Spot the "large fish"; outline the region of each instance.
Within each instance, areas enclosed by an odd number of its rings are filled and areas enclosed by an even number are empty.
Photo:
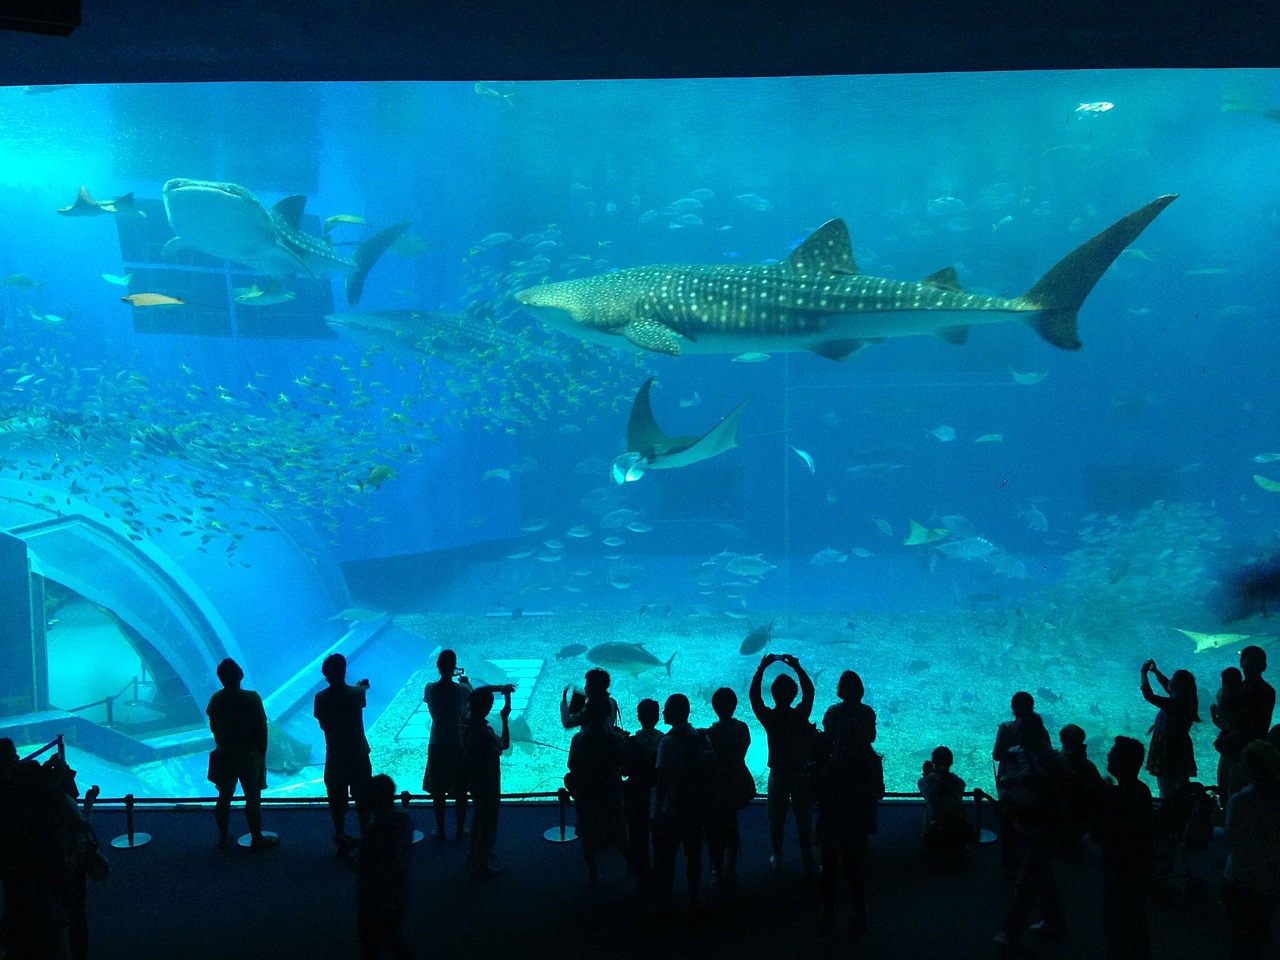
[[[746,400],[741,401],[716,425],[700,436],[669,437],[661,430],[653,416],[649,396],[653,380],[652,376],[639,388],[629,417],[627,435],[627,452],[614,459],[611,470],[613,478],[619,484],[636,480],[648,469],[673,469],[705,460],[730,450],[737,445],[737,426]]]
[[[169,223],[176,235],[163,249],[167,258],[184,249],[193,249],[208,255],[245,265],[274,278],[304,273],[316,278],[332,271],[346,274],[346,297],[351,306],[358,302],[369,270],[410,225],[407,221],[391,225],[359,245],[350,259],[341,256],[327,239],[304,232],[300,226],[307,198],[289,195],[268,209],[253,193],[241,185],[188,179],[171,179],[164,184],[162,194]]]
[[[668,677],[671,676],[671,664],[675,657],[675,652],[665,663],[646,650],[642,644],[618,642],[607,642],[591,648],[586,655],[587,659],[597,666],[607,670],[627,673],[636,676],[655,667],[664,667]]]
[[[1021,319],[1052,345],[1068,350],[1078,350],[1077,311],[1110,264],[1177,195],[1160,197],[1118,221],[1063,258],[1023,295],[1010,299],[969,294],[960,287],[954,267],[943,268],[918,283],[863,276],[853,260],[848,230],[841,219],[825,223],[781,263],[766,265],[665,265],[636,267],[595,276],[546,284],[519,292],[515,297],[528,311],[555,328],[586,341],[618,346],[625,341],[643,350],[665,354],[811,351],[841,361],[866,344],[898,336],[935,334],[952,343],[965,343],[970,326]]]

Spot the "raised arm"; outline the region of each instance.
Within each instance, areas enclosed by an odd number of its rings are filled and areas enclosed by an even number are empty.
[[[793,668],[797,675],[799,681],[801,696],[798,712],[806,719],[810,716],[815,698],[815,688],[811,678],[795,657],[791,657],[789,665]]]
[[[749,701],[754,715],[761,724],[765,724],[768,713],[763,701],[762,692],[762,680],[764,672],[771,659],[771,655],[766,654],[761,660],[752,678],[749,689]]]

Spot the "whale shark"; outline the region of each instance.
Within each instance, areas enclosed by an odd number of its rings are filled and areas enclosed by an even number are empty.
[[[304,232],[300,226],[306,203],[305,196],[289,196],[266,208],[250,190],[238,184],[176,178],[164,183],[162,195],[168,221],[176,236],[165,245],[163,255],[169,260],[185,248],[250,267],[273,278],[305,273],[315,278],[334,271],[346,275],[346,298],[353,307],[358,302],[369,270],[410,225],[408,221],[393,224],[360,244],[349,259],[340,255],[327,239]]]
[[[741,401],[717,424],[701,436],[668,437],[659,427],[652,412],[649,396],[653,380],[651,376],[638,390],[629,418],[627,433],[627,452],[614,459],[611,470],[614,481],[619,484],[638,480],[647,469],[671,469],[690,465],[721,454],[737,446],[737,426],[746,400]]]
[[[1165,195],[1130,213],[1066,255],[1020,297],[1008,298],[970,294],[962,289],[953,267],[944,268],[915,283],[862,275],[853,258],[848,228],[839,218],[823,224],[782,262],[764,265],[663,265],[643,266],[529,288],[516,293],[516,300],[531,314],[560,331],[589,342],[631,346],[658,354],[772,353],[809,351],[841,361],[865,345],[900,336],[934,334],[954,344],[965,343],[971,326],[1020,319],[1051,344],[1065,350],[1078,350],[1077,311],[1108,267],[1177,196]]]

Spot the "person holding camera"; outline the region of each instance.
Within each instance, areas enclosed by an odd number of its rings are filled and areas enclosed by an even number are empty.
[[[362,834],[369,818],[365,792],[372,776],[370,749],[363,726],[363,712],[370,683],[367,678],[354,685],[346,684],[347,660],[341,653],[332,653],[323,660],[321,670],[329,686],[314,697],[313,715],[324,733],[326,745],[324,780],[333,829],[333,841],[339,856],[345,856],[355,840],[345,834],[344,826],[349,797],[354,800]]]
[[[434,838],[437,843],[443,843],[446,837],[445,826],[447,799],[453,798],[455,806],[455,840],[460,841],[466,836],[467,790],[462,765],[462,733],[472,690],[463,670],[458,667],[456,652],[444,648],[437,657],[438,680],[425,685],[423,698],[432,719],[423,788],[431,797],[436,826]]]
[[[796,657],[769,653],[763,657],[752,678],[748,694],[754,715],[766,732],[768,749],[767,814],[772,852],[770,859],[771,870],[781,871],[785,820],[790,806],[796,822],[804,876],[810,878],[816,875],[812,845],[813,803],[812,790],[803,782],[805,770],[811,759],[812,746],[816,731],[810,719],[815,693],[813,682]],[[765,706],[761,691],[764,672],[772,663],[780,663],[793,670],[800,684],[787,673],[779,673],[771,683],[770,690],[774,703],[772,708]],[[799,704],[792,706],[797,693],[801,694]]]
[[[1170,679],[1160,672],[1154,659],[1149,659],[1141,666],[1141,689],[1144,700],[1160,709],[1151,730],[1151,738],[1147,753],[1146,768],[1157,780],[1159,798],[1167,799],[1180,792],[1197,773],[1197,768],[1190,731],[1193,723],[1200,722],[1195,677],[1187,670],[1177,670]],[[1168,696],[1154,694],[1150,681],[1152,673]]]
[[[502,872],[493,862],[501,789],[500,755],[510,747],[509,717],[512,709],[511,698],[515,685],[507,684],[499,686],[483,686],[470,692],[469,715],[463,737],[462,762],[474,809],[467,863],[470,876],[474,879],[486,879],[499,876]],[[504,703],[500,711],[501,734],[496,733],[487,720],[493,706],[495,691],[504,695]]]

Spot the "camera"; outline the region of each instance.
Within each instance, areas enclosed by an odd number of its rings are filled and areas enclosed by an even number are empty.
[[[460,677],[465,676],[465,668],[459,666],[454,668],[453,675],[456,677]]]

